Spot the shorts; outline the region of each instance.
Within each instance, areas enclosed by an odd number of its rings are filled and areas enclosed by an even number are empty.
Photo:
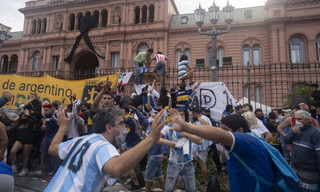
[[[161,61],[157,63],[156,62],[155,68],[154,66],[153,72],[157,72],[159,70],[160,75],[164,75],[165,73],[165,65],[167,65],[163,62]]]
[[[179,76],[178,79],[180,80],[184,80],[190,77],[192,73],[192,71],[188,71],[188,72],[183,75],[184,76]]]
[[[205,149],[207,150],[201,151],[196,151],[198,150],[193,151],[194,156],[196,156],[200,159],[202,160],[205,164],[207,159],[208,154],[208,150],[209,152],[210,148]]]
[[[153,181],[153,177],[156,177],[156,179],[163,177],[162,168],[162,158],[161,156],[157,156],[151,155],[147,157],[149,158],[148,159],[145,174],[145,179],[147,182],[151,182]]]

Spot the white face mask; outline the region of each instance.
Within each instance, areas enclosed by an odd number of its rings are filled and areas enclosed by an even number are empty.
[[[300,122],[296,120],[296,126],[299,126],[297,127],[302,128],[303,126],[304,125]]]
[[[121,129],[119,135],[115,137],[115,141],[116,147],[120,146],[120,145],[124,144],[127,134],[127,130],[126,127],[125,127]]]

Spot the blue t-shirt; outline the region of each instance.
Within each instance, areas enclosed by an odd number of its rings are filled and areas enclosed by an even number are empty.
[[[10,166],[6,164],[1,161],[0,162],[0,174],[4,174],[13,176],[13,174],[11,166]]]
[[[247,169],[234,157],[233,152],[236,152],[250,168],[254,170],[256,173],[272,183],[275,180],[274,175],[275,175],[273,166],[272,165],[272,160],[269,156],[268,152],[260,141],[255,137],[245,133],[236,133],[230,132],[234,138],[233,145],[229,149],[229,154],[230,158],[227,157],[227,166],[229,179],[230,191],[232,192],[236,191],[243,192],[255,191],[256,183],[256,178],[250,175]],[[267,186],[260,182],[260,191],[271,191],[271,188],[267,187]]]

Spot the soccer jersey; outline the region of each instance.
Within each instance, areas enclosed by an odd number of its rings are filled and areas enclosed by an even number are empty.
[[[193,92],[192,89],[187,89],[189,90],[178,92],[177,95],[177,99],[176,108],[179,109],[184,110],[184,111],[188,110],[189,105],[188,101],[189,103],[189,97],[192,93]]]
[[[115,147],[105,139],[102,135],[98,134],[92,134],[86,136],[74,138],[74,139],[64,142],[59,145],[59,156],[63,161],[57,172],[45,190],[47,192],[52,191],[67,192],[71,191],[84,192],[91,192],[100,191],[103,186],[105,181],[110,175],[102,170],[105,163],[115,156],[118,156],[119,154]]]
[[[187,143],[186,144],[188,148],[189,146],[188,153],[184,155],[184,151],[181,147],[181,149],[174,147],[170,147],[170,150],[169,161],[172,162],[179,164],[184,164],[188,163],[193,160],[192,151],[191,153],[192,148],[191,144],[193,143],[188,139]],[[170,126],[165,126],[161,131],[162,135],[169,139],[167,140],[173,141],[173,134],[176,134],[178,138],[181,138],[180,134],[177,132],[169,130],[173,125],[173,124],[168,125]]]
[[[214,143],[214,141],[208,140],[202,138],[202,142],[201,145],[200,145],[193,143],[193,149],[196,149],[198,151],[205,151],[208,147]],[[207,123],[208,122],[209,125],[212,126],[210,119],[206,116],[204,115],[203,114],[200,118],[204,119]],[[195,125],[201,125],[201,122],[199,121],[197,121],[196,120]]]
[[[274,176],[275,175],[271,159],[268,152],[260,141],[255,137],[251,135],[244,133],[239,133],[229,132],[233,137],[233,143],[229,150],[227,157],[227,166],[229,179],[230,189],[231,192],[236,191],[255,191],[256,183],[256,178],[250,175],[247,169],[235,158],[233,154],[234,152],[242,158],[245,163],[259,175],[265,179],[273,183],[275,179]],[[273,191],[268,187],[260,182],[260,191]]]
[[[159,62],[167,63],[166,62],[166,56],[162,54],[155,54],[153,58],[151,59],[156,59],[157,64]]]

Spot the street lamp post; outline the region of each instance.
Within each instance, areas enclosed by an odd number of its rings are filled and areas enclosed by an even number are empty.
[[[212,62],[211,66],[212,74],[212,80],[214,83],[217,79],[216,70],[217,70],[216,61],[217,60],[216,55],[217,50],[216,45],[216,40],[218,35],[224,34],[229,32],[231,28],[231,23],[233,22],[234,8],[233,6],[229,5],[229,1],[226,6],[223,10],[225,21],[227,24],[227,30],[224,31],[216,29],[216,25],[219,19],[219,8],[214,2],[212,6],[208,9],[209,13],[210,21],[213,25],[211,30],[206,32],[202,32],[202,26],[204,22],[204,20],[205,10],[201,8],[201,5],[199,5],[199,8],[194,11],[195,16],[195,20],[198,27],[198,32],[202,35],[206,35],[211,36],[212,45],[211,49],[212,55]]]

